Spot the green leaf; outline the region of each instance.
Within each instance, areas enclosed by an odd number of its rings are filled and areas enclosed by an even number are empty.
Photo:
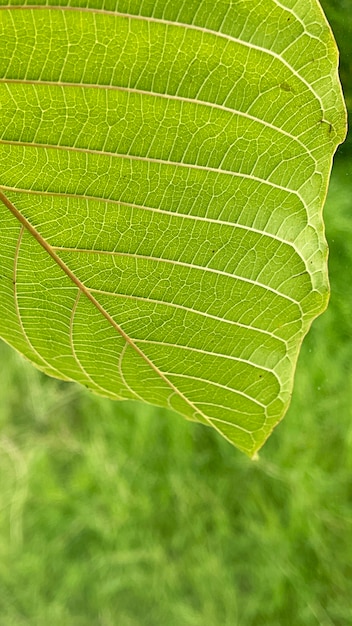
[[[253,456],[287,410],[299,347],[313,319],[325,309],[328,300],[327,251],[321,214],[334,152],[345,135],[345,111],[337,73],[337,48],[317,0],[81,0],[2,4],[0,8],[1,39],[0,78],[0,225],[0,335],[48,375],[79,382],[101,395],[117,399],[139,399],[175,410],[187,418],[211,425],[238,448]]]

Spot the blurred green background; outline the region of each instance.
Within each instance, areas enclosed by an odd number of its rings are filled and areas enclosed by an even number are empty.
[[[188,423],[178,416],[148,406],[102,400],[80,388],[44,377],[4,344],[0,346],[0,625],[9,626],[352,626],[352,418],[352,142],[350,137],[336,158],[325,214],[330,251],[331,301],[328,311],[314,323],[300,355],[292,404],[286,417],[253,463],[206,427]],[[323,4],[341,49],[341,73],[348,105],[352,107],[352,0],[324,0]]]

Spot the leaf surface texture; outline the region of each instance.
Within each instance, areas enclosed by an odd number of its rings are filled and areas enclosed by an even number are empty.
[[[27,4],[15,1],[0,5],[1,56],[0,61],[0,246],[0,335],[47,374],[82,384],[109,398],[142,400],[172,409],[189,418],[212,426],[240,449],[253,456],[287,410],[299,347],[313,319],[326,307],[328,297],[327,254],[322,215],[333,154],[345,133],[345,111],[337,74],[337,49],[317,0],[137,0],[52,2]]]

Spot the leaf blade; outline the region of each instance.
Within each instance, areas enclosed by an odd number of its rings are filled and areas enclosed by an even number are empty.
[[[6,286],[7,309],[1,334],[47,372],[77,381],[108,397],[140,399],[175,409],[187,417],[210,424],[251,456],[262,444],[288,406],[298,349],[310,323],[327,304],[326,246],[321,215],[333,153],[345,130],[340,88],[331,70],[335,62],[331,37],[314,1],[305,6],[304,18],[279,2],[251,3],[272,18],[276,35],[268,48],[263,29],[250,22],[248,41],[233,32],[247,13],[243,3],[215,3],[223,12],[222,31],[213,31],[215,15],[203,1],[190,22],[171,19],[174,3],[155,2],[153,16],[142,1],[138,14],[124,13],[125,2],[118,2],[112,11],[74,6],[12,6],[0,9],[8,46],[0,70],[0,99],[6,103],[0,143],[1,200],[27,233],[23,233],[2,210],[15,260],[15,271],[7,252],[7,277],[15,281],[14,293]],[[285,27],[285,37],[277,37],[286,22],[295,24]],[[323,81],[320,68],[330,66]],[[310,54],[320,62],[314,70]]]

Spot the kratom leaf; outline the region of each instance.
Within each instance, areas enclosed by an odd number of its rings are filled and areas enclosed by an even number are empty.
[[[79,382],[99,394],[116,399],[139,399],[175,410],[187,418],[209,424],[250,456],[260,447],[288,408],[299,347],[313,319],[326,307],[328,297],[327,254],[322,215],[333,153],[345,135],[345,112],[337,72],[337,49],[317,0],[81,0],[4,4],[0,5],[1,41],[0,70],[0,225],[0,335],[48,375]]]

